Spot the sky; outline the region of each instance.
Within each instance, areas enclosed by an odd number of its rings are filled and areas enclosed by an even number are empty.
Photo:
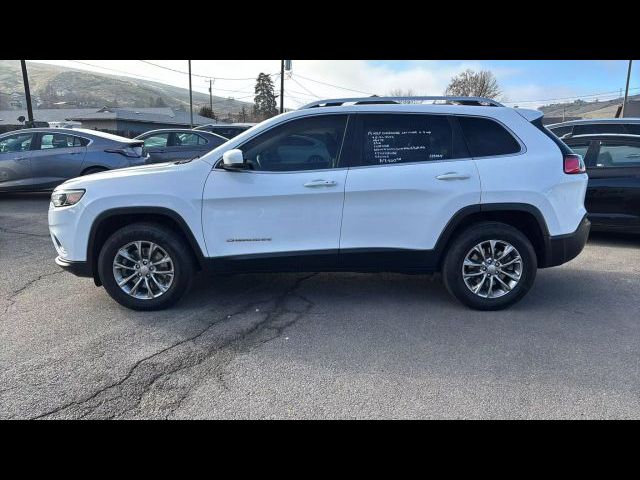
[[[536,108],[542,105],[574,100],[579,97],[588,100],[605,100],[618,97],[625,87],[628,60],[426,60],[292,60],[292,75],[285,75],[285,107],[295,108],[320,98],[337,98],[388,94],[394,89],[411,90],[417,95],[442,95],[451,77],[469,68],[473,70],[490,70],[496,77],[503,93],[501,101],[510,106],[518,105],[523,108]],[[208,93],[209,78],[214,79],[213,88],[214,95],[252,101],[255,79],[260,72],[278,74],[280,70],[280,60],[192,60],[193,90]],[[45,60],[40,62],[110,74],[135,77],[188,88],[188,74],[187,60]],[[640,61],[633,61],[629,94],[640,94]],[[276,92],[280,87],[280,80],[275,76]]]

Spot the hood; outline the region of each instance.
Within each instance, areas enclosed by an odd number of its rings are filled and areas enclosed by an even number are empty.
[[[84,188],[84,186],[98,183],[124,181],[139,178],[145,176],[149,176],[148,182],[152,182],[156,176],[156,178],[176,175],[182,169],[188,168],[189,164],[177,164],[172,162],[130,167],[126,168],[110,170],[70,179],[58,186],[57,189],[70,188]]]

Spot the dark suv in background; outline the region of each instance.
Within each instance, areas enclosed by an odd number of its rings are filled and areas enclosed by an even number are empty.
[[[586,119],[569,121],[561,123],[553,124],[547,126],[555,135],[563,139],[572,136],[590,134],[604,134],[608,133],[615,134],[631,134],[640,135],[640,118],[612,118],[608,119]]]
[[[149,163],[158,163],[181,160],[186,160],[201,156],[216,148],[226,142],[227,138],[216,134],[204,131],[196,131],[188,129],[160,129],[147,132],[134,138],[144,141],[145,150],[150,156]]]
[[[220,135],[228,139],[230,139],[236,136],[257,124],[255,123],[234,123],[232,124],[209,124],[200,126],[195,128],[195,130],[201,130],[206,131]]]
[[[607,133],[575,135],[563,138],[564,142],[576,153],[584,158],[589,179],[585,203],[593,229],[640,233],[640,135]]]

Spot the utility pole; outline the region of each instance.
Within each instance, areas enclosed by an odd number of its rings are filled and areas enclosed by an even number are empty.
[[[21,64],[25,93],[26,101],[27,105],[28,121],[29,122],[28,127],[31,128],[34,126],[34,121],[32,107],[30,91],[26,66],[26,60],[20,60]]]
[[[194,129],[193,128],[193,108],[192,91],[192,87],[191,66],[191,60],[188,60],[189,82],[189,87],[190,109],[190,128]]]
[[[212,90],[212,79],[209,79],[209,84],[210,102],[210,108],[213,113],[213,107]]]
[[[280,75],[281,79],[280,98],[280,113],[284,112],[283,100],[284,94],[284,75],[285,61],[281,59],[281,71]]]
[[[630,79],[632,64],[632,60],[629,60],[627,77],[626,82],[626,86],[624,98],[622,106],[621,117],[624,118],[625,111],[625,107],[627,102],[628,96],[629,87]]]

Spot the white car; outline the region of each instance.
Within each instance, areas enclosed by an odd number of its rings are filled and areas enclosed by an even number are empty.
[[[441,272],[447,289],[465,305],[486,311],[507,307],[523,297],[532,286],[537,269],[561,264],[581,253],[590,229],[584,205],[587,177],[582,159],[541,125],[542,112],[508,108],[488,99],[463,97],[418,97],[404,98],[329,99],[274,117],[248,130],[196,160],[145,166],[100,173],[67,181],[53,192],[49,212],[49,226],[59,265],[79,275],[92,277],[120,304],[138,310],[160,309],[174,303],[187,291],[196,269],[230,273],[274,271],[354,271]],[[302,139],[306,141],[298,156],[291,154]]]

